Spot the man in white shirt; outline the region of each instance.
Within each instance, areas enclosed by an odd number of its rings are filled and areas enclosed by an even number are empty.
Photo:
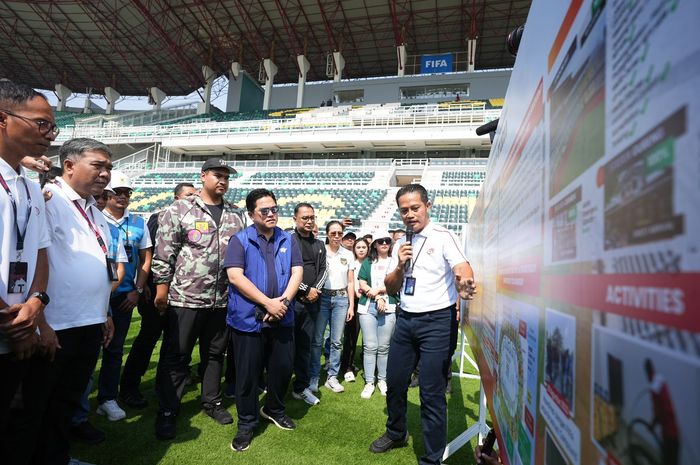
[[[426,452],[419,460],[419,465],[440,464],[446,446],[447,408],[445,393],[451,353],[450,340],[452,322],[455,318],[457,298],[471,299],[475,292],[473,272],[455,236],[445,228],[430,222],[429,214],[431,206],[426,189],[418,184],[410,184],[398,190],[396,198],[401,218],[407,228],[407,234],[396,243],[385,282],[387,294],[400,293],[400,311],[389,349],[387,373],[387,428],[385,433],[371,444],[370,452],[381,453],[406,445],[408,438],[406,417],[407,393],[411,373],[419,357],[421,361],[420,385],[421,399],[421,424]]]
[[[97,360],[100,345],[108,346],[112,336],[111,322],[108,318],[109,295],[124,272],[118,270],[117,262],[125,263],[127,259],[122,243],[112,241],[109,226],[105,217],[96,207],[94,196],[100,195],[109,181],[112,166],[110,149],[105,145],[93,139],[72,139],[62,146],[59,153],[63,168],[63,176],[56,179],[55,183],[46,186],[52,195],[46,206],[52,244],[48,249],[50,279],[47,291],[52,298],[45,311],[47,321],[57,334],[60,347],[52,364],[33,364],[27,377],[41,386],[34,389],[24,387],[25,404],[22,415],[40,420],[32,422],[34,429],[40,425],[40,430],[21,431],[18,441],[35,440],[33,463],[65,465],[69,462],[69,436],[71,415],[78,405]]]
[[[46,290],[48,275],[48,262],[46,249],[51,243],[46,226],[46,210],[39,185],[28,180],[24,168],[20,166],[20,160],[28,154],[37,159],[44,154],[58,133],[51,108],[43,95],[26,86],[3,80],[0,84],[0,453],[3,463],[11,450],[18,446],[8,441],[6,436],[10,404],[27,371],[29,358],[36,349],[43,348],[51,358],[56,347],[55,335],[43,318],[43,309],[48,300]],[[35,330],[40,327],[40,337]]]

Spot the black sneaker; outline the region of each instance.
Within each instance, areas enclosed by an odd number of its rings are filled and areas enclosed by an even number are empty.
[[[234,438],[231,443],[231,449],[237,452],[242,452],[249,449],[253,436],[253,432],[248,430],[239,430]]]
[[[231,415],[223,406],[220,402],[215,404],[203,404],[203,410],[205,414],[206,414],[222,425],[229,424],[233,423],[233,419]]]
[[[93,445],[106,441],[106,434],[89,423],[89,420],[76,425],[71,426],[71,437],[80,441],[86,444]]]
[[[123,404],[131,408],[138,409],[142,409],[148,406],[148,402],[142,394],[137,390],[132,392],[120,393],[119,396],[119,401]]]
[[[390,438],[386,432],[382,436],[377,439],[370,445],[369,450],[374,453],[383,453],[388,451],[394,448],[403,447],[407,445],[409,436],[407,431],[404,438],[399,440],[394,440]]]
[[[176,435],[176,415],[171,412],[159,412],[156,419],[155,428],[155,434],[157,438],[163,440],[167,440],[174,439]]]
[[[268,420],[272,422],[279,428],[285,430],[292,430],[296,429],[296,425],[290,417],[285,414],[275,417],[270,415],[265,412],[264,407],[261,406],[260,413],[263,418]]]

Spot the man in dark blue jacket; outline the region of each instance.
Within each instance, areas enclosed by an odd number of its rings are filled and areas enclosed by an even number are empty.
[[[291,431],[297,427],[285,412],[284,398],[291,379],[294,356],[294,298],[303,277],[303,263],[299,247],[289,234],[278,227],[278,207],[274,194],[266,189],[254,189],[246,196],[246,207],[253,224],[233,236],[229,243],[224,264],[230,281],[227,319],[227,323],[231,330],[237,376],[236,385],[236,404],[238,415],[238,431],[231,444],[233,450],[241,452],[249,448],[254,429],[259,422],[258,409],[258,381],[266,364],[267,372],[267,392],[265,404],[259,411],[260,415],[282,429]]]

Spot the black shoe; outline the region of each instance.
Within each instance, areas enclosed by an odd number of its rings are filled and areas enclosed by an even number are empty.
[[[106,434],[89,423],[89,420],[76,425],[71,426],[71,437],[89,445],[94,445],[106,441]]]
[[[249,448],[253,437],[253,432],[248,430],[239,430],[234,438],[231,443],[231,449],[237,452],[243,452]]]
[[[176,435],[176,415],[171,412],[159,412],[156,419],[155,428],[155,434],[157,438],[163,440],[167,440],[174,439]]]
[[[222,425],[229,424],[233,423],[233,419],[231,415],[223,406],[220,402],[215,404],[203,404],[203,412],[212,418],[218,423]]]
[[[138,390],[130,392],[122,393],[119,394],[119,401],[123,404],[131,408],[138,409],[142,409],[148,406],[148,402],[142,394]]]
[[[292,430],[296,429],[296,425],[290,417],[285,414],[275,417],[270,415],[265,412],[264,407],[261,406],[260,413],[263,418],[268,420],[272,422],[279,428],[285,430]]]
[[[388,451],[394,448],[403,447],[407,445],[409,436],[407,431],[404,438],[399,440],[394,440],[390,438],[386,432],[381,436],[381,437],[377,439],[370,445],[369,450],[374,453],[383,453]]]

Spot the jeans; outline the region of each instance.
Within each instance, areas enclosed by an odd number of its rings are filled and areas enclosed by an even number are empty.
[[[377,371],[377,378],[379,381],[386,380],[387,363],[391,337],[393,333],[396,321],[396,313],[379,313],[376,308],[376,304],[372,302],[367,314],[363,314],[359,315],[361,330],[362,328],[364,353],[363,358],[364,374],[365,382],[375,384],[375,367]]]
[[[342,338],[349,304],[347,295],[331,296],[324,293],[321,298],[320,312],[314,330],[314,334],[311,346],[311,355],[310,378],[320,378],[320,360],[325,331],[327,324],[330,324],[330,355],[328,372],[328,376],[337,376],[339,371],[342,348]]]
[[[121,293],[110,298],[110,307],[112,310],[112,318],[114,326],[114,335],[109,345],[102,350],[102,363],[99,374],[98,381],[98,393],[97,397],[98,403],[116,399],[119,387],[125,341],[131,323],[133,308],[124,311],[119,308],[126,299],[127,293]]]

